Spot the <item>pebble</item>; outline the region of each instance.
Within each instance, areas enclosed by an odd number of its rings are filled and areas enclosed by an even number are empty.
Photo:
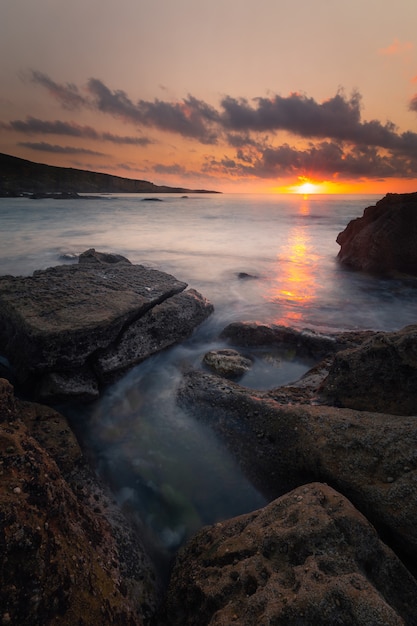
[[[18,494],[22,493],[21,492],[21,488],[20,487],[16,487],[13,489],[13,493]]]

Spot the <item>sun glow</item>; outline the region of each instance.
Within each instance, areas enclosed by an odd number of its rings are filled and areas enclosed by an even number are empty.
[[[295,193],[307,195],[316,193],[320,192],[318,190],[319,187],[320,186],[308,181],[305,182],[295,187]]]

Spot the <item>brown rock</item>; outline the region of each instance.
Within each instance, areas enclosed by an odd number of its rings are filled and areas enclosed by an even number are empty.
[[[417,249],[415,243],[417,239],[417,192],[407,194],[388,194],[375,205],[365,209],[362,217],[352,220],[343,232],[339,233],[336,241],[342,246],[337,257],[343,264],[356,270],[383,274],[397,272],[417,276]]]
[[[229,340],[233,345],[248,347],[273,346],[292,353],[298,357],[307,357],[315,359],[321,359],[342,349],[359,345],[367,338],[373,334],[371,331],[362,331],[327,334],[319,333],[310,329],[299,330],[289,327],[272,324],[268,325],[257,322],[233,322],[222,331],[221,338]]]
[[[253,364],[251,360],[240,354],[239,351],[228,349],[211,350],[203,356],[203,363],[216,373],[227,378],[235,379],[240,377],[249,371]]]
[[[409,326],[397,332],[376,333],[359,347],[337,353],[329,369],[329,373],[323,384],[321,391],[325,403],[361,410],[374,411],[399,415],[417,415],[417,326]]]
[[[286,626],[299,625],[333,625],[338,624],[363,626],[416,624],[417,596],[417,583],[390,549],[381,542],[372,526],[345,498],[326,485],[317,483],[301,487],[253,513],[229,520],[203,529],[181,550],[176,562],[170,584],[163,623],[172,626],[217,626],[271,624]]]
[[[123,257],[90,251],[81,255],[79,264],[59,266],[36,272],[30,277],[0,276],[0,353],[8,358],[15,372],[17,381],[24,391],[51,402],[70,397],[82,401],[97,397],[101,385],[159,349],[172,345],[190,335],[195,327],[213,311],[212,305],[195,291],[183,293],[187,285],[168,274],[133,264]],[[168,328],[166,323],[168,312],[171,320]],[[161,307],[166,309],[166,314],[161,314]],[[152,323],[148,322],[151,311]]]
[[[50,408],[15,400],[11,384],[0,379],[0,619],[3,623],[47,626],[58,623],[63,626],[109,624],[139,626],[148,622],[156,607],[155,575],[141,544],[139,535],[117,509],[86,465],[79,447],[64,418]]]
[[[193,371],[186,374],[179,390],[179,401],[182,406],[207,423],[223,438],[240,463],[247,476],[268,499],[274,498],[299,485],[316,480],[328,482],[354,503],[381,532],[388,533],[390,544],[412,562],[417,563],[417,528],[415,522],[417,511],[415,495],[417,491],[417,435],[416,418],[396,416],[323,406],[312,406],[308,404],[291,404],[284,394],[280,401],[273,399],[277,392],[263,392],[247,389],[232,382],[204,372]],[[293,399],[295,391],[291,388],[289,399]]]

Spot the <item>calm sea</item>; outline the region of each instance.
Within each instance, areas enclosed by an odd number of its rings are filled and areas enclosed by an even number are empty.
[[[68,409],[80,439],[98,470],[110,483],[116,495],[145,525],[149,542],[163,551],[173,550],[198,527],[263,505],[263,499],[240,473],[236,464],[210,430],[175,407],[175,390],[183,367],[200,364],[203,353],[212,347],[222,347],[217,334],[229,321],[252,320],[329,331],[348,329],[395,330],[416,321],[417,290],[398,280],[390,281],[348,271],[338,266],[336,236],[350,220],[362,215],[364,208],[376,202],[377,196],[192,195],[188,197],[161,195],[158,202],[145,196],[110,195],[88,200],[60,200],[0,199],[0,274],[28,275],[37,269],[75,261],[78,254],[89,248],[123,254],[133,261],[171,273],[212,300],[216,313],[198,329],[190,341],[140,365],[113,386],[92,407]],[[242,384],[264,389],[296,380],[310,364],[265,354]]]

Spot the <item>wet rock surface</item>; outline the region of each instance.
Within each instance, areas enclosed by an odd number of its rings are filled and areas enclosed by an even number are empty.
[[[196,291],[184,291],[187,285],[168,274],[131,263],[123,257],[90,250],[80,256],[78,264],[53,267],[43,271],[37,271],[30,277],[0,276],[0,353],[9,359],[19,386],[26,392],[49,402],[70,398],[86,401],[97,397],[100,387],[155,352],[182,340],[213,311],[212,305]]]
[[[209,625],[228,626],[235,624],[250,626],[257,624],[294,625],[338,624],[366,626],[416,624],[417,583],[390,549],[381,542],[375,530],[348,500],[325,484],[313,483],[299,488],[281,497],[262,509],[203,529],[179,553],[170,583],[163,623],[174,626]]]
[[[337,353],[329,369],[329,373],[320,392],[327,403],[361,410],[374,411],[399,415],[417,415],[417,326],[412,325],[397,332],[376,333],[359,347]]]
[[[0,561],[0,619],[2,624],[16,624],[27,626],[58,624],[70,626],[76,624],[93,625],[110,623],[133,626],[147,624],[155,611],[157,584],[154,571],[141,544],[139,532],[121,513],[87,466],[76,440],[63,416],[47,407],[17,400],[9,383],[0,379]]]
[[[203,362],[208,368],[222,376],[233,379],[237,379],[242,376],[251,369],[253,362],[252,360],[239,353],[238,351],[230,349],[211,350],[203,356]]]
[[[388,194],[374,205],[366,208],[362,217],[352,220],[345,230],[338,234],[337,241],[341,247],[338,257],[342,264],[353,269],[382,274],[401,273],[417,276],[417,251],[415,243],[417,239],[417,193]]]
[[[272,345],[319,358],[317,364],[293,384],[264,391],[246,388],[221,376],[196,370],[186,372],[178,392],[178,399],[182,407],[210,425],[226,443],[249,478],[267,499],[284,498],[293,489],[298,489],[299,516],[294,518],[294,532],[303,535],[303,523],[312,515],[312,503],[301,493],[313,480],[328,484],[351,503],[374,527],[380,538],[401,560],[414,584],[417,571],[417,532],[415,527],[417,482],[417,426],[414,407],[415,395],[414,373],[415,327],[407,327],[395,333],[350,332],[327,335],[250,323],[236,323],[228,326],[222,334],[233,345],[244,346],[249,353],[263,345]],[[290,576],[286,563],[277,565],[282,580],[292,580],[285,605],[272,600],[273,594],[265,596],[258,569],[252,602],[244,592],[243,578],[252,556],[245,553],[249,523],[240,524],[239,519],[226,522],[225,533],[233,526],[237,579],[225,582],[219,563],[212,570],[207,553],[217,554],[224,542],[214,527],[201,532],[184,552],[192,564],[189,574],[197,580],[191,600],[202,618],[201,624],[258,623],[295,624],[336,623],[347,624],[380,623],[417,624],[417,599],[411,594],[405,602],[403,613],[392,603],[382,591],[370,591],[369,582],[357,592],[357,598],[383,596],[379,608],[369,599],[370,614],[362,611],[346,590],[345,571],[329,566],[329,572],[335,576],[333,583],[328,581],[330,598],[332,586],[346,593],[340,603],[348,613],[326,613],[327,594],[317,586],[308,586],[310,594],[308,598],[293,562]],[[186,580],[184,556],[180,556],[174,575],[172,591],[185,594],[182,581]],[[342,540],[334,549],[323,539],[323,554],[328,546],[333,559],[345,558],[345,544]],[[261,553],[262,540],[260,531],[252,549]],[[285,595],[278,580],[275,590]],[[402,593],[392,592],[396,603]],[[262,531],[267,534],[269,526],[265,523]],[[362,574],[371,571],[360,566]]]

